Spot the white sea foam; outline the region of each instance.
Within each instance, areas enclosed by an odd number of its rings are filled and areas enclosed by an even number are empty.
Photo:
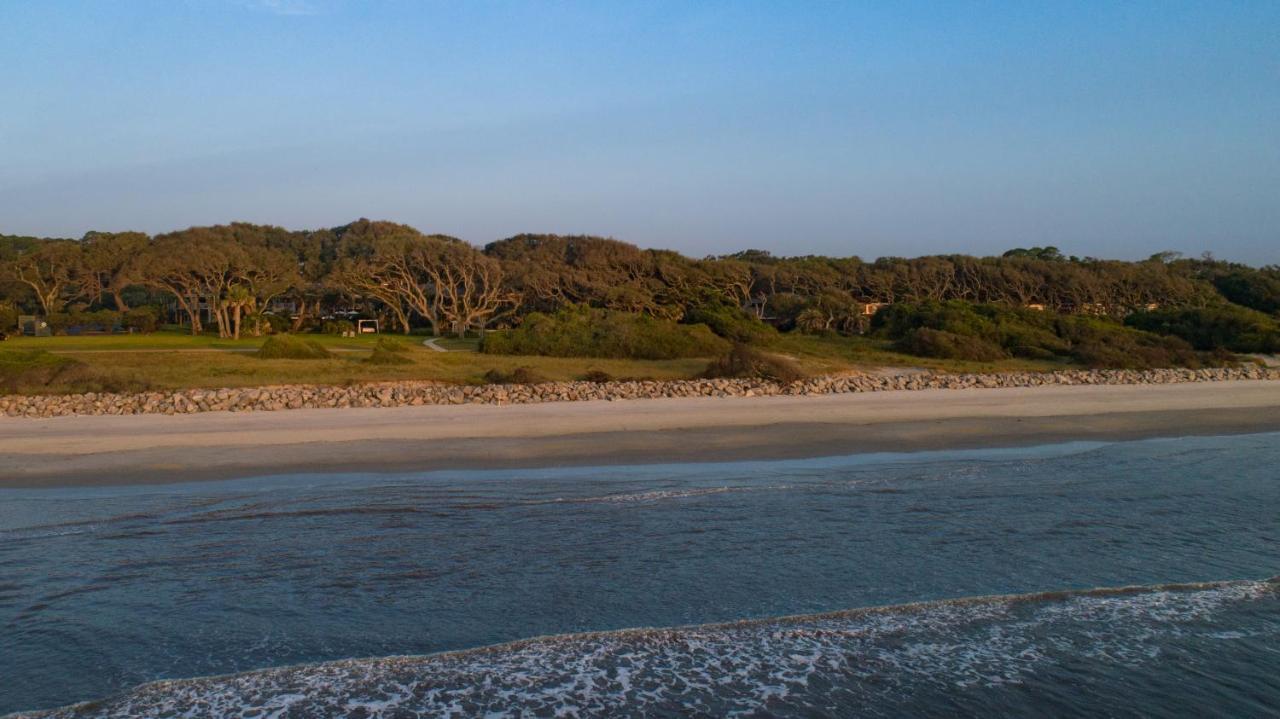
[[[1277,596],[1278,579],[964,599],[823,614],[670,629],[649,629],[544,637],[485,648],[424,656],[342,661],[263,670],[228,676],[146,684],[114,699],[31,715],[43,717],[133,717],[452,716],[746,715],[757,711],[838,714],[840,707],[886,707],[917,692],[997,687],[1021,682],[1065,656],[1127,667],[1158,659],[1160,643],[1190,630],[1226,641],[1236,635],[1221,627],[1201,626],[1229,607]]]

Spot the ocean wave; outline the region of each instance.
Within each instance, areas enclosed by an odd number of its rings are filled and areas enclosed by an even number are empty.
[[[1280,576],[1267,580],[1174,584],[978,597],[665,629],[634,629],[541,637],[475,649],[427,655],[348,660],[267,669],[232,675],[148,683],[110,699],[15,716],[55,719],[78,717],[503,716],[646,716],[782,714],[843,715],[855,707],[859,713],[893,715],[918,692],[997,688],[1022,682],[1039,671],[1083,658],[1111,666],[1135,666],[1158,659],[1163,641],[1182,636],[1227,643],[1264,631],[1269,642],[1280,629],[1274,621],[1248,632],[1213,623],[1225,610],[1278,598]]]

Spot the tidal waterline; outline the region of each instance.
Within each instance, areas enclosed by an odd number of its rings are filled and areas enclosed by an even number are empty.
[[[1105,598],[1130,624],[1092,626],[1072,640],[1091,595],[980,612],[877,636],[848,625],[806,627],[824,637],[806,655],[846,657],[804,681],[826,689],[809,698],[782,679],[736,674],[725,695],[658,692],[663,664],[689,663],[707,642],[664,644],[660,659],[626,669],[627,686],[662,700],[647,711],[679,713],[681,695],[708,713],[771,700],[780,713],[904,707],[893,692],[863,692],[869,667],[885,686],[911,687],[901,661],[889,662],[885,641],[909,642],[900,656],[931,655],[938,668],[956,657],[919,647],[943,645],[1008,666],[976,680],[949,682],[936,699],[976,712],[1005,703],[1033,710],[1035,696],[1022,696],[1046,677],[1154,671],[1145,684],[1159,684],[1162,657],[1205,652],[1226,661],[1232,650],[1278,659],[1255,645],[1276,628],[1273,585],[1258,581],[1280,572],[1280,434],[751,463],[385,475],[287,476],[186,485],[5,491],[0,509],[0,619],[4,624],[0,669],[0,712],[48,707],[115,694],[147,682],[359,657],[429,654],[565,633],[696,625],[807,614],[988,595],[1226,580],[1202,589]],[[417,671],[442,672],[475,686],[477,665],[464,662],[382,674],[401,685]],[[582,669],[603,696],[625,696],[616,663]],[[315,666],[274,687],[329,677],[338,696],[369,688]],[[1246,713],[1280,694],[1262,675],[1259,697],[1218,696]],[[431,709],[422,696],[409,693],[396,700],[378,690],[383,710]],[[577,643],[552,640],[557,666],[581,666]],[[1146,631],[1156,605],[1175,606],[1167,635]],[[1083,640],[1100,629],[1128,640],[1122,653]],[[560,697],[538,694],[541,707],[577,705],[569,689]],[[1024,637],[975,650],[974,640],[995,634]],[[185,683],[180,693],[201,686],[235,705],[235,692]],[[344,713],[340,701],[296,711]],[[386,663],[356,664],[365,678]],[[1057,697],[1051,682],[1037,693]]]

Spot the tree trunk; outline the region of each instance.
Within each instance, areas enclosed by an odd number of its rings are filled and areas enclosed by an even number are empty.
[[[241,305],[235,304],[232,309],[233,334],[232,338],[236,340],[240,339],[241,317]]]
[[[296,333],[300,331],[307,315],[307,303],[305,299],[299,301],[299,309],[297,315],[292,321],[291,328],[291,332]],[[317,305],[320,303],[317,300]]]
[[[118,311],[123,312],[128,312],[130,309],[123,299],[121,291],[116,289],[110,291]]]

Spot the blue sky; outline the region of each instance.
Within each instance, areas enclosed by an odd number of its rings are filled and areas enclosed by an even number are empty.
[[[393,219],[481,244],[519,232],[593,233],[699,255],[758,246],[781,254],[908,255],[951,252],[994,253],[1015,246],[1054,244],[1071,254],[1132,258],[1170,249],[1259,263],[1280,263],[1280,2],[743,2],[529,3],[318,0],[0,1],[0,232],[76,236],[90,229],[156,231],[235,220],[319,228],[363,217]]]

